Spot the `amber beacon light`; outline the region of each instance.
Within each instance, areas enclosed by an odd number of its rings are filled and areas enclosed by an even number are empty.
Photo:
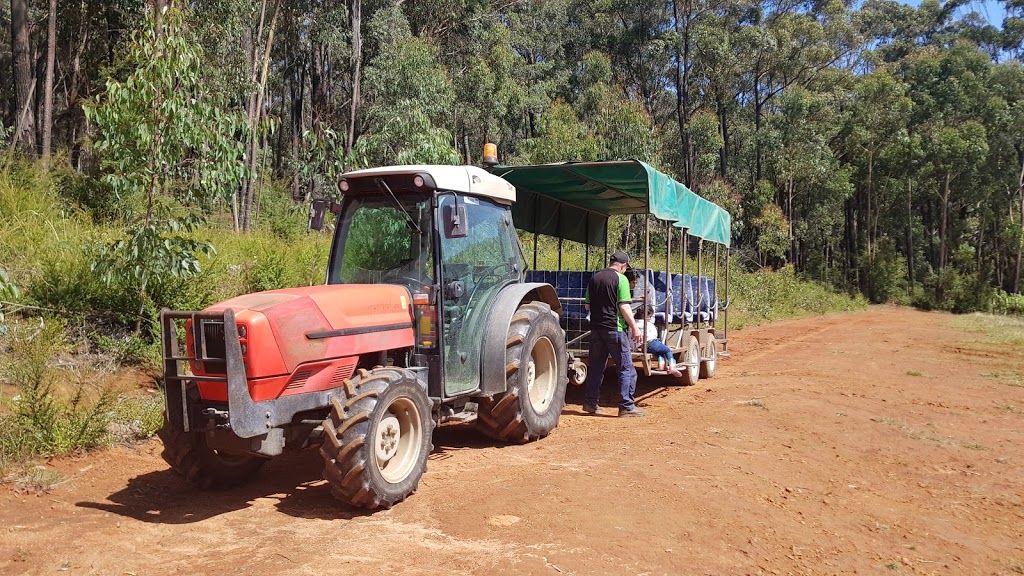
[[[483,160],[483,165],[490,167],[498,164],[497,153],[497,146],[493,143],[484,143]]]

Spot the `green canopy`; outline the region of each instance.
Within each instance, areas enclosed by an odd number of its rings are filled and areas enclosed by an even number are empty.
[[[725,210],[699,196],[669,176],[640,161],[611,161],[518,166],[502,166],[491,168],[493,172],[517,187],[517,201],[513,206],[513,217],[517,227],[525,230],[600,246],[605,244],[608,215],[650,213],[662,220],[673,222],[693,236],[729,246],[731,230],[730,217]]]

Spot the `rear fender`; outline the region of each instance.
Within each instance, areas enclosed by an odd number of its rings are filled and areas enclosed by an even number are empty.
[[[522,302],[541,301],[549,304],[556,315],[561,315],[561,307],[554,289],[551,285],[542,283],[521,283],[510,285],[502,289],[495,300],[486,323],[482,343],[480,393],[486,397],[506,391],[506,376],[505,372],[506,354],[506,340],[511,319]]]

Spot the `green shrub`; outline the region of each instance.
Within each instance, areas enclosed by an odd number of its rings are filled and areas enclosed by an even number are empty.
[[[290,192],[272,182],[260,197],[256,222],[257,230],[267,231],[277,238],[291,242],[297,240],[305,234],[308,223],[309,208],[307,204],[297,204],[292,201]]]
[[[56,162],[56,167],[51,174],[60,197],[87,210],[92,216],[95,221],[107,223],[116,222],[126,214],[130,208],[126,201],[118,196],[110,185],[98,176],[82,174],[71,169],[67,164]]]
[[[159,338],[159,334],[154,326],[146,336],[129,333],[119,336],[111,336],[95,333],[91,337],[100,351],[109,356],[119,365],[140,367],[153,372],[159,371],[162,365],[162,358]]]
[[[19,428],[5,433],[5,444],[10,444],[11,453],[0,456],[4,461],[27,454],[58,455],[101,446],[106,442],[111,409],[115,396],[107,390],[100,391],[96,398],[90,399],[85,385],[80,381],[73,384],[67,399],[54,389],[54,383],[66,375],[57,373],[49,364],[54,356],[67,350],[63,323],[55,320],[41,321],[39,328],[32,328],[25,323],[20,324],[10,337],[11,341],[7,343],[7,356],[3,366],[4,378],[17,387],[18,394],[11,401],[14,413],[13,419],[5,427]]]
[[[867,303],[862,296],[850,296],[813,281],[804,280],[796,276],[791,266],[786,266],[775,272],[764,270],[748,273],[733,269],[730,280],[732,303],[729,311],[730,326],[735,328],[784,318],[838,311],[850,311],[864,309]],[[725,298],[724,292],[720,291],[719,298]]]
[[[994,295],[992,301],[992,313],[998,314],[1024,316],[1024,295],[1020,294],[1009,294],[999,289]]]
[[[110,440],[114,442],[128,442],[151,437],[163,424],[163,415],[164,403],[162,395],[156,394],[147,395],[122,395],[118,396],[112,407],[111,421],[109,425],[110,435]]]

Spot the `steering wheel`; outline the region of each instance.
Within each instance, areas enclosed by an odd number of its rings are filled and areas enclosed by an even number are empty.
[[[478,275],[474,272],[474,286],[466,301],[467,303],[472,302],[476,292],[483,283],[478,280],[492,276],[500,268],[508,266],[507,262],[494,265],[487,268],[482,274]]]

